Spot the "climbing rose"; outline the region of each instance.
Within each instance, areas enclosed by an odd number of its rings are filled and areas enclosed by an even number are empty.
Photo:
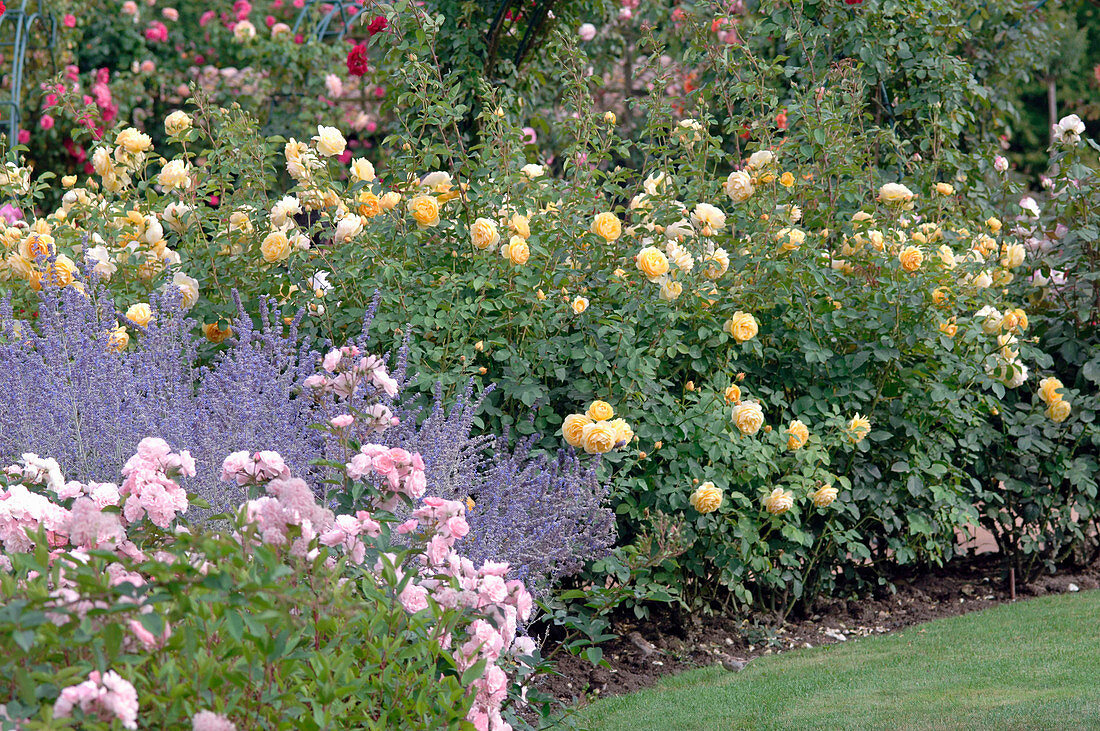
[[[349,51],[347,58],[347,65],[349,73],[354,76],[361,77],[367,73],[368,69],[367,47],[366,44],[358,44]]]
[[[385,17],[381,16],[376,16],[370,23],[367,28],[369,35],[373,36],[378,33],[385,31],[388,26],[388,23]]]

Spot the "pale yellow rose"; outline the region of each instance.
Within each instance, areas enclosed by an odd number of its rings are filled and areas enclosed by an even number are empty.
[[[847,429],[849,436],[849,440],[854,443],[859,443],[869,434],[871,427],[870,421],[865,417],[861,415],[857,412],[848,424]]]
[[[107,338],[107,345],[108,349],[118,352],[120,352],[126,348],[129,342],[129,336],[125,327],[119,326],[116,321],[115,326],[108,331]]]
[[[734,171],[728,176],[724,184],[724,189],[728,197],[735,203],[740,203],[749,199],[755,192],[751,177],[747,172],[741,171]]]
[[[153,319],[153,314],[150,305],[146,303],[137,303],[129,307],[125,314],[127,319],[136,324],[146,328]]]
[[[838,490],[829,485],[824,485],[811,494],[811,498],[815,506],[823,508],[832,504],[835,500],[838,494]]]
[[[368,160],[364,158],[357,158],[352,161],[350,169],[351,176],[354,181],[361,182],[371,182],[375,180],[376,174],[373,164]]]
[[[530,252],[529,245],[521,236],[513,235],[508,243],[502,249],[502,255],[515,265],[522,265],[526,263],[530,256]]]
[[[394,191],[384,193],[380,200],[381,207],[385,210],[391,210],[399,204],[401,200],[401,194]]]
[[[1046,416],[1052,421],[1056,423],[1060,423],[1066,420],[1070,415],[1072,408],[1071,404],[1068,400],[1060,399],[1049,404],[1045,412]]]
[[[612,419],[614,416],[613,408],[606,402],[601,400],[597,400],[590,405],[586,413],[589,418],[594,421],[603,421]]]
[[[760,150],[753,153],[749,158],[746,165],[751,169],[758,170],[768,166],[775,162],[775,156],[773,152],[769,150]]]
[[[168,136],[174,136],[178,135],[192,127],[192,118],[186,113],[180,110],[176,110],[169,114],[164,121],[164,127],[165,131]]]
[[[1002,228],[1002,223],[997,217],[991,217],[985,222],[994,235],[1000,232]]]
[[[659,281],[660,288],[659,293],[659,297],[663,300],[668,301],[672,301],[678,298],[683,293],[683,284],[667,277],[662,277]]]
[[[372,191],[367,188],[359,192],[357,199],[358,205],[356,209],[359,215],[365,219],[369,219],[379,215],[382,211],[381,199]]]
[[[941,195],[946,196],[950,196],[955,194],[955,189],[951,184],[944,182],[938,182],[935,187],[936,191]]]
[[[607,422],[594,422],[584,426],[582,432],[583,450],[589,454],[603,454],[612,450],[616,444],[617,436],[615,428]]]
[[[665,274],[669,271],[669,263],[666,255],[653,245],[642,249],[636,256],[636,266],[651,282],[655,281]]]
[[[944,267],[950,270],[956,268],[956,258],[950,247],[945,244],[937,248],[937,255]]]
[[[437,199],[431,195],[420,195],[411,199],[408,204],[409,210],[416,221],[418,228],[424,229],[438,225],[440,221],[439,212],[439,205]]]
[[[631,441],[634,437],[634,432],[628,423],[622,418],[613,419],[608,422],[616,431],[616,444],[627,443]]]
[[[914,246],[908,246],[899,251],[898,258],[902,269],[906,272],[911,273],[919,269],[922,263],[924,258],[923,254],[919,248]]]
[[[726,388],[724,392],[724,397],[727,403],[734,404],[739,404],[741,400],[742,392],[739,386],[735,384],[732,384]]]
[[[280,230],[276,230],[269,233],[263,240],[261,244],[260,249],[264,261],[270,264],[285,260],[289,257],[292,247],[289,239],[286,233]]]
[[[568,444],[574,448],[581,447],[583,443],[583,430],[586,425],[593,423],[593,420],[584,414],[571,414],[564,419],[561,430],[563,437]]]
[[[776,233],[776,239],[781,245],[781,250],[786,251],[793,251],[799,249],[804,242],[806,235],[804,231],[796,228],[785,228]]]
[[[1023,244],[1010,244],[1004,247],[1003,253],[1001,259],[1001,265],[1006,268],[1015,268],[1023,264],[1026,258],[1026,250]]]
[[[735,406],[733,410],[733,416],[735,424],[741,433],[747,435],[751,435],[756,434],[763,425],[764,421],[764,416],[761,406],[755,402],[743,402]]]
[[[878,197],[884,203],[900,205],[906,207],[910,207],[915,196],[912,191],[904,185],[897,183],[888,183],[881,186]]]
[[[184,310],[188,310],[192,308],[198,300],[199,294],[198,281],[182,272],[177,272],[173,275],[172,285],[178,289],[181,295],[181,304]]]
[[[706,514],[717,510],[721,505],[723,501],[723,496],[722,491],[711,482],[708,481],[699,486],[690,496],[689,501],[693,508],[700,513]]]
[[[577,296],[572,302],[571,306],[575,314],[581,314],[589,307],[589,300],[582,296]]]
[[[166,189],[186,190],[190,185],[190,168],[183,160],[172,160],[163,166],[162,170],[157,177],[157,182]]]
[[[356,214],[350,213],[337,220],[336,227],[334,233],[334,241],[338,242],[347,243],[353,240],[362,233],[364,226],[364,219]]]
[[[780,488],[775,488],[764,500],[764,506],[767,511],[774,515],[780,515],[790,510],[794,504],[794,497],[791,492]]]
[[[790,172],[784,172],[780,177],[779,181],[782,186],[789,188],[793,187],[795,183],[794,175]]]
[[[803,447],[807,443],[809,435],[808,427],[801,420],[793,420],[790,424],[787,430],[788,435],[788,448],[791,450],[797,450]]]
[[[957,333],[958,328],[956,324],[952,322],[944,322],[939,325],[939,330],[950,338],[954,338]]]
[[[346,140],[340,131],[336,127],[318,125],[317,129],[318,134],[312,138],[316,144],[318,152],[325,157],[334,157],[343,154],[346,148]]]
[[[621,236],[621,222],[617,216],[611,212],[602,212],[595,217],[592,224],[591,231],[605,239],[608,242],[613,242]]]
[[[152,141],[149,135],[142,133],[135,129],[131,128],[126,128],[118,133],[115,143],[117,147],[121,148],[130,155],[137,155],[146,151],[152,147]]]
[[[741,343],[749,340],[755,337],[758,332],[758,324],[753,315],[738,310],[723,326],[724,331],[730,334],[737,342]]]
[[[706,203],[698,203],[691,213],[691,219],[693,224],[700,232],[703,236],[712,236],[717,234],[724,228],[726,221],[726,216],[721,210],[714,206]]]
[[[713,252],[703,256],[704,265],[703,268],[703,275],[710,280],[717,280],[728,271],[730,262],[728,254],[723,248],[718,248]]]
[[[477,218],[470,228],[471,241],[474,247],[480,250],[487,250],[494,247],[500,243],[500,237],[496,225],[492,220],[485,218]]]
[[[19,254],[25,259],[30,262],[36,262],[39,257],[49,257],[55,252],[55,241],[52,235],[45,233],[29,233],[20,243]]]
[[[1064,389],[1063,383],[1057,377],[1047,377],[1039,381],[1039,396],[1045,403],[1050,404],[1064,399],[1059,390]]]

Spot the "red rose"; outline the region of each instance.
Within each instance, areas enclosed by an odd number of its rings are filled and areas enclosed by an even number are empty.
[[[378,33],[385,31],[388,26],[388,22],[384,16],[376,16],[370,23],[367,28],[369,35],[372,36]]]
[[[354,76],[361,77],[367,73],[368,69],[368,50],[366,44],[358,44],[351,49],[347,56],[347,65],[349,73]]]
[[[7,9],[5,3],[1,0],[0,1],[0,16],[1,16],[5,13]]]

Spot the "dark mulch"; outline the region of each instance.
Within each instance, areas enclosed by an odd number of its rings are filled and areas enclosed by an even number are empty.
[[[777,627],[765,617],[685,615],[666,609],[657,609],[648,620],[621,621],[612,628],[620,637],[604,644],[603,651],[609,667],[592,666],[586,659],[566,655],[555,659],[558,675],[541,676],[541,688],[567,704],[582,705],[598,697],[629,693],[655,684],[663,676],[720,663],[731,669],[762,655],[846,641],[850,638],[882,634],[927,621],[983,609],[1012,601],[1001,563],[996,556],[982,556],[953,563],[944,569],[894,581],[895,593],[857,601],[824,598],[818,601],[813,613],[803,619],[790,620]],[[1063,592],[1100,588],[1100,565],[1086,570],[1043,576],[1026,585],[1017,586],[1017,599]]]

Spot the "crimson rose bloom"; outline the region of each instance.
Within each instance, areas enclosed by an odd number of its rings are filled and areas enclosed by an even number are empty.
[[[347,58],[347,65],[349,73],[354,76],[361,77],[367,73],[368,69],[368,50],[366,44],[358,44],[349,51]]]
[[[368,33],[372,36],[377,33],[385,31],[388,26],[388,22],[384,16],[376,16],[370,23],[367,28]]]

